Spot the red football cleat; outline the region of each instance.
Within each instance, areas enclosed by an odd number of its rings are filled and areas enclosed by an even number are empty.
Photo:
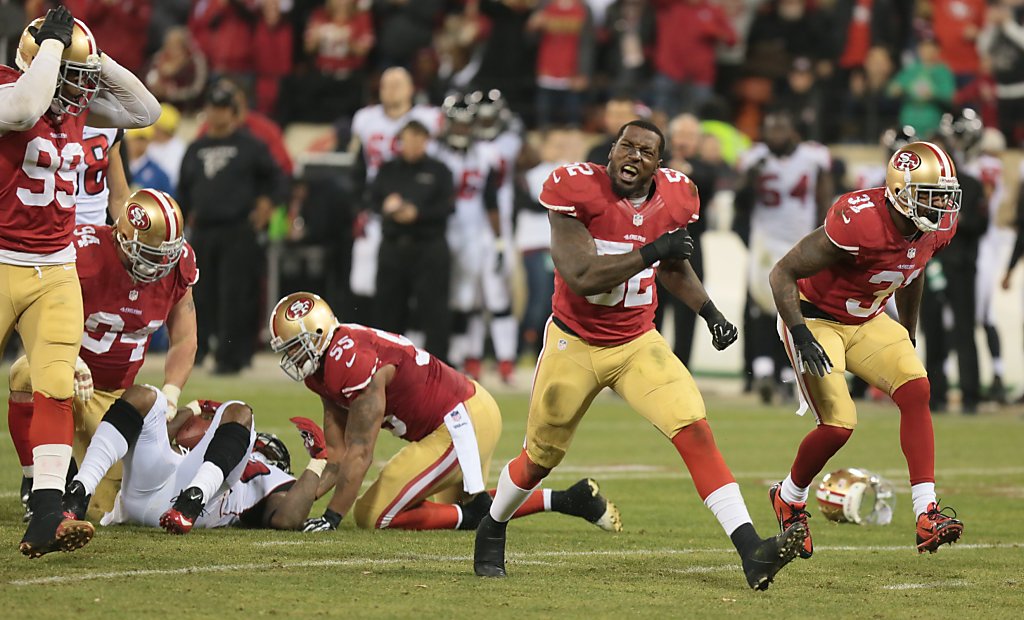
[[[959,540],[964,528],[963,523],[956,518],[956,512],[951,506],[940,509],[938,503],[930,503],[926,512],[919,515],[917,522],[917,548],[919,553],[935,553],[941,545],[954,543]],[[947,510],[951,511],[951,516],[943,513]]]
[[[808,522],[810,515],[806,509],[806,502],[788,503],[781,498],[781,489],[782,483],[776,483],[769,489],[769,496],[780,526],[780,531],[785,531],[795,523],[802,523],[806,532],[806,536],[799,551],[799,556],[804,559],[810,558],[814,552]]]
[[[202,491],[196,487],[191,487],[182,491],[175,500],[173,506],[160,517],[159,525],[171,534],[182,535],[189,533],[202,512],[204,503]]]

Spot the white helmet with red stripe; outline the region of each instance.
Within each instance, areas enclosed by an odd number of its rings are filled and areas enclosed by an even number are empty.
[[[172,197],[163,192],[151,189],[139,189],[128,198],[123,212],[114,224],[116,240],[129,261],[129,270],[136,281],[149,283],[154,282],[169,274],[178,263],[184,247],[183,218],[180,208]]]
[[[898,149],[889,160],[886,177],[886,195],[897,210],[913,222],[920,231],[929,232],[951,230],[955,224],[961,204],[961,192],[952,160],[943,149],[930,142],[919,141],[910,143]]]
[[[94,36],[84,22],[76,18],[74,22],[71,43],[63,52],[53,104],[56,113],[78,116],[86,111],[92,99],[100,88],[100,75],[101,69],[100,52]],[[43,16],[32,21],[22,33],[15,58],[16,65],[23,71],[27,71],[39,51],[39,45],[35,40],[35,34],[45,21]]]

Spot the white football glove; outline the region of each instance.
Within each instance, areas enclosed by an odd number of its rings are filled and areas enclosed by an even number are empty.
[[[92,374],[88,366],[81,357],[76,357],[73,388],[75,397],[84,402],[90,400],[94,394],[94,386]]]
[[[181,391],[180,387],[170,384],[165,384],[161,390],[167,401],[167,408],[165,412],[165,416],[168,422],[174,419],[177,413],[177,403],[180,397]]]

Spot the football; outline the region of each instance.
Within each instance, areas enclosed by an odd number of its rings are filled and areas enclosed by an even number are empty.
[[[194,448],[204,436],[212,421],[199,415],[192,415],[181,427],[175,436],[175,442],[178,446],[189,449]]]

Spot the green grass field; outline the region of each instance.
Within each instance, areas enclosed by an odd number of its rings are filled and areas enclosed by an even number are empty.
[[[589,413],[564,464],[548,480],[551,487],[560,489],[589,474],[622,510],[624,532],[609,535],[580,520],[545,513],[510,525],[508,580],[480,580],[471,574],[472,534],[468,532],[365,532],[346,520],[338,532],[318,535],[241,530],[195,531],[184,538],[134,527],[101,528],[90,546],[71,554],[52,554],[31,562],[16,551],[23,529],[17,491],[20,470],[7,438],[0,458],[0,618],[265,617],[587,617],[854,617],[1020,618],[1024,608],[1024,459],[1021,455],[1024,425],[1019,411],[968,418],[950,415],[935,418],[940,498],[957,509],[967,528],[961,544],[921,557],[913,550],[914,530],[904,462],[898,443],[898,415],[893,407],[863,406],[860,428],[831,467],[861,466],[890,477],[899,488],[894,524],[879,528],[835,525],[817,515],[811,522],[816,548],[815,558],[790,564],[766,593],[748,591],[732,546],[696,494],[674,449],[647,423],[614,398],[600,398]],[[813,421],[792,415],[791,408],[764,408],[744,398],[708,397],[709,416],[719,444],[740,483],[761,535],[775,531],[766,488],[785,474],[796,446]],[[317,399],[283,378],[215,379],[196,374],[185,397],[242,398],[253,404],[258,428],[279,434],[289,445],[297,471],[307,462],[300,439],[286,419],[293,414],[318,418]],[[505,421],[491,482],[503,462],[518,452],[525,426],[526,396],[499,395]],[[376,453],[383,462],[401,443],[384,435]]]

